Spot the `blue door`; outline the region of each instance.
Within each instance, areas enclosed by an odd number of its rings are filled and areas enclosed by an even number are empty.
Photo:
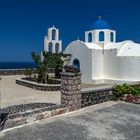
[[[79,68],[80,70],[80,63],[78,59],[74,59],[73,64],[75,66]]]

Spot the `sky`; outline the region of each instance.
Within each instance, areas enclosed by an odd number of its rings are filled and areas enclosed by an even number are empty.
[[[63,42],[63,49],[72,41],[79,39],[84,41],[84,32],[89,29],[90,25],[96,21],[100,15],[104,20],[111,24],[111,25],[117,32],[117,41],[130,40],[140,43],[140,0],[0,0],[0,62],[31,62],[32,60],[31,56],[31,52],[35,52],[39,54],[43,50],[44,46],[44,37],[47,33],[48,28],[54,25],[55,27],[59,28],[60,34],[60,38]]]

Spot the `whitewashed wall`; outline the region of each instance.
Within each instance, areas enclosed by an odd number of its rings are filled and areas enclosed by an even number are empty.
[[[107,29],[97,29],[99,30],[95,30],[87,31],[85,33],[85,42],[88,42],[88,34],[91,33],[92,35],[92,42],[95,43],[99,43],[100,42],[101,43],[99,40],[99,34],[101,31],[104,32],[104,38],[105,36],[104,40],[105,39],[102,43],[108,43],[111,42],[110,39],[110,35],[112,32],[114,37],[113,38],[113,42],[116,42],[116,31]]]
[[[98,84],[101,83],[118,83],[136,81],[140,81],[140,57],[136,56],[117,56],[117,49],[112,49],[104,50],[104,53],[103,50],[94,49],[90,49],[81,41],[75,41],[71,43],[70,43],[66,49],[64,53],[68,54],[72,54],[71,59],[69,65],[73,64],[73,61],[76,57],[80,62],[80,66],[82,74],[82,82]]]
[[[92,58],[91,60],[92,56],[92,51],[85,46],[84,43],[83,43],[80,41],[75,41],[71,43],[70,43],[66,49],[64,53],[67,54],[72,54],[71,59],[69,64],[71,65],[73,64],[73,60],[76,58],[80,61],[80,67],[82,74],[82,82],[91,83],[92,81]]]
[[[103,83],[103,52],[104,51],[100,50],[93,49],[92,52],[92,79],[93,79],[92,83],[98,84],[99,83]]]
[[[103,78],[105,79],[109,79],[104,82],[109,81],[111,82],[113,80],[118,82],[131,81],[140,81],[140,57],[124,56],[117,56],[117,50],[115,49],[111,50],[108,50],[104,52],[103,61],[104,61],[103,68]]]

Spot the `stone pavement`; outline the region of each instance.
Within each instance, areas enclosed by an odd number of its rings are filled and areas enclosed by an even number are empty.
[[[2,108],[5,107],[13,105],[23,104],[32,103],[36,103],[34,102],[41,103],[53,103],[60,104],[60,91],[41,91],[33,89],[27,87],[21,86],[15,83],[15,79],[18,78],[25,77],[22,75],[11,75],[7,76],[0,76],[2,78],[2,82],[0,79],[0,86],[1,98],[0,105]],[[93,88],[105,87],[109,85],[104,84],[100,84],[96,85],[90,84],[82,83],[82,88]]]
[[[0,133],[0,140],[140,140],[140,107],[139,105],[131,104],[120,102],[107,102],[105,103],[99,104],[82,109],[78,111],[63,115],[51,118],[30,124],[8,130],[5,131],[5,130]]]

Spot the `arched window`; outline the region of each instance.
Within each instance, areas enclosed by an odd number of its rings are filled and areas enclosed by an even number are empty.
[[[74,59],[73,61],[73,65],[79,68],[80,70],[80,63],[78,59]]]
[[[110,41],[113,42],[114,40],[113,32],[111,32],[110,35]]]
[[[99,33],[99,41],[102,41],[100,42],[104,41],[104,32],[102,31],[100,32]]]
[[[52,31],[52,40],[55,40],[56,38],[56,30],[54,28]]]
[[[56,43],[55,46],[55,52],[58,53],[59,53],[59,43]]]
[[[92,42],[92,33],[89,33],[88,36],[88,42]]]
[[[49,51],[51,53],[52,53],[52,49],[53,45],[51,41],[48,46],[49,46],[48,52]]]

